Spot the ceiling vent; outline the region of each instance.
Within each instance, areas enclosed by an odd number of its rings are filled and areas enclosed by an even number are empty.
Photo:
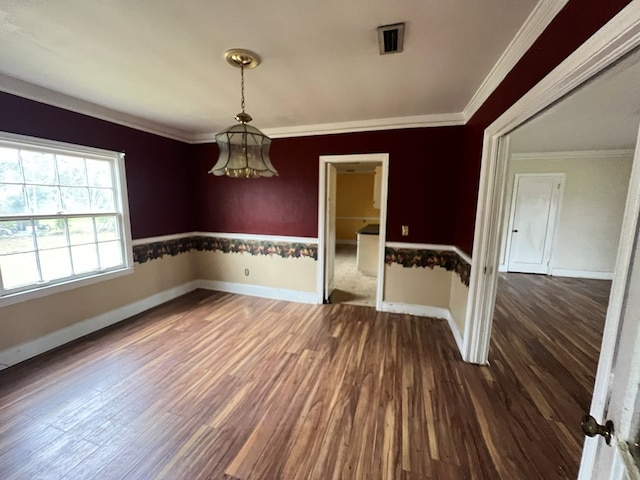
[[[405,26],[404,22],[390,25],[381,26],[377,27],[379,48],[380,55],[399,53],[403,51],[404,32]]]

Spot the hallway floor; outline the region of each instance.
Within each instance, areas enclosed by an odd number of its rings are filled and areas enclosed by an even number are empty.
[[[372,277],[366,276],[359,272],[357,268],[356,259],[357,247],[354,245],[336,244],[335,261],[335,289],[331,297],[332,303],[336,303],[374,307],[376,302],[376,297],[377,277]]]

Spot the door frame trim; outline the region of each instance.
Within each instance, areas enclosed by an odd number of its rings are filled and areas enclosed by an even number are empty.
[[[553,230],[551,233],[551,244],[549,248],[547,266],[545,274],[549,275],[552,269],[551,264],[553,257],[553,251],[557,237],[557,228],[561,210],[566,179],[566,173],[552,173],[515,173],[514,176],[513,188],[511,193],[510,206],[508,213],[509,217],[505,247],[505,261],[506,271],[509,271],[510,257],[513,232],[513,225],[515,218],[515,210],[518,188],[518,179],[525,177],[554,177],[560,181],[560,185],[553,223]],[[545,237],[545,242],[548,240]]]
[[[318,244],[317,295],[318,303],[322,304],[324,299],[325,256],[326,242],[326,232],[325,225],[327,188],[326,166],[329,162],[333,164],[358,162],[363,163],[378,163],[382,164],[380,223],[378,273],[376,296],[376,310],[381,311],[383,299],[386,235],[387,213],[388,183],[389,153],[375,153],[371,154],[325,155],[319,156],[319,184],[318,217]]]
[[[332,264],[333,272],[333,276],[329,281],[327,271],[327,264],[328,256],[325,254],[323,261],[324,272],[323,285],[323,303],[329,301],[335,288],[335,251],[337,247],[337,234],[336,230],[337,212],[334,211],[333,219],[333,226],[331,224],[329,211],[328,208],[331,203],[330,196],[333,195],[333,204],[334,210],[337,208],[337,190],[338,172],[334,163],[325,162],[325,171],[326,179],[324,183],[327,187],[325,194],[326,194],[324,202],[325,210],[325,219],[324,223],[325,229],[325,246],[322,251],[327,253],[328,249],[327,245],[330,237],[329,232],[333,231],[333,260]],[[335,174],[335,186],[331,178],[332,174]]]

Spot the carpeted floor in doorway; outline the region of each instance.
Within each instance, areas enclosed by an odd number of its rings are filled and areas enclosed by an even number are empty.
[[[376,297],[377,277],[373,277],[365,276],[357,270],[356,261],[356,245],[336,245],[335,266],[335,289],[331,297],[332,303],[338,303],[367,306],[375,306]]]

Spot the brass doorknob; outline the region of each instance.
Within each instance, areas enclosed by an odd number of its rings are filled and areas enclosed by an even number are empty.
[[[612,435],[614,432],[614,423],[610,420],[606,421],[605,425],[601,425],[597,422],[593,416],[587,414],[583,416],[581,425],[583,431],[586,436],[593,437],[597,435],[600,435],[604,437],[607,445],[610,445]]]

